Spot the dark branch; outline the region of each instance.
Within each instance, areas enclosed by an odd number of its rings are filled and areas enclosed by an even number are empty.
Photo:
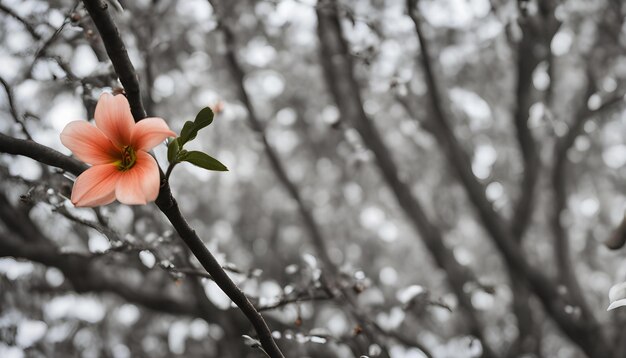
[[[106,1],[96,0],[85,0],[83,2],[99,32],[104,44],[106,51],[123,86],[131,107],[131,111],[136,121],[145,118],[146,114],[141,98],[139,81],[133,65],[129,57],[124,43],[118,29],[108,11],[108,6]]]
[[[476,185],[478,181],[471,170],[467,165],[471,160],[461,147],[452,134],[452,116],[446,109],[446,103],[450,101],[445,94],[445,89],[440,88],[429,44],[422,30],[422,21],[416,7],[417,1],[408,0],[408,13],[414,24],[421,51],[419,58],[425,76],[431,108],[435,115],[433,119],[425,122],[424,126],[439,142],[448,158],[450,166],[459,178],[465,190],[471,198],[479,197],[483,195],[485,188],[481,185]],[[538,158],[533,139],[524,116],[523,121],[516,121],[519,137],[524,153],[525,173],[523,181],[523,192],[516,208],[512,226],[515,237],[520,240],[531,215],[533,192],[538,172]],[[509,270],[511,287],[514,292],[513,307],[519,330],[518,341],[525,341],[528,353],[537,352],[539,339],[536,335],[536,329],[531,309],[529,305],[529,290],[524,286],[523,279],[514,271]],[[410,114],[416,119],[418,111],[414,108],[416,99],[399,98],[401,102]],[[525,99],[530,109],[529,91],[524,90]],[[478,210],[490,210],[485,206],[492,206],[489,202],[484,201],[479,204],[486,207]],[[515,343],[511,350],[516,350]],[[474,206],[479,202],[474,201]]]
[[[591,118],[600,116],[610,109],[624,104],[624,96],[616,96],[606,101],[595,110],[589,110],[588,105],[588,100],[594,93],[596,89],[590,74],[586,92],[580,106],[577,111],[575,119],[567,133],[558,139],[554,149],[554,162],[551,175],[551,185],[553,196],[553,209],[550,218],[550,225],[553,235],[556,259],[559,274],[570,291],[576,298],[585,311],[590,311],[579,283],[575,275],[575,268],[571,260],[571,254],[568,233],[561,220],[563,214],[567,206],[567,178],[571,177],[568,173],[568,162],[567,154],[574,144],[577,137],[581,134],[585,123]],[[610,248],[618,247],[617,242],[613,242]]]
[[[9,83],[2,77],[0,75],[0,84],[4,87],[7,97],[10,112],[13,119],[21,128],[23,133],[25,134],[28,139],[32,140],[32,137],[29,132],[24,122],[24,118],[19,115],[17,108],[15,103],[13,90]]]
[[[288,176],[286,171],[277,153],[268,141],[262,123],[259,119],[243,83],[245,74],[235,54],[234,49],[236,45],[234,35],[229,27],[220,21],[220,29],[224,35],[227,47],[226,56],[227,64],[235,80],[235,85],[237,89],[237,94],[247,109],[249,124],[262,141],[264,150],[268,158],[273,171],[285,189],[297,204],[298,210],[307,229],[312,239],[318,255],[322,260],[326,269],[334,271],[335,267],[328,255],[328,250],[321,230],[308,207],[304,202],[296,185]]]
[[[436,264],[445,271],[450,286],[459,300],[460,307],[469,320],[471,333],[482,341],[484,347],[488,347],[483,337],[481,324],[472,305],[470,297],[464,290],[465,283],[477,281],[467,269],[458,263],[452,252],[446,245],[440,231],[435,227],[427,216],[421,204],[412,192],[409,186],[400,179],[398,168],[391,154],[371,120],[365,114],[359,88],[353,75],[353,65],[346,42],[342,36],[337,10],[331,7],[316,8],[318,20],[318,33],[321,49],[320,58],[329,88],[335,100],[344,121],[349,121],[359,133],[367,147],[373,152],[381,174],[395,196],[399,204],[419,234],[425,245],[435,260]]]
[[[472,172],[470,158],[458,142],[451,128],[443,108],[437,91],[432,91],[436,97],[432,104],[435,107],[436,121],[431,121],[434,135],[440,143],[453,169],[463,185],[472,203],[478,212],[480,220],[501,253],[512,275],[524,279],[540,300],[545,308],[566,335],[576,343],[589,355],[593,357],[603,357],[610,353],[607,345],[597,343],[604,342],[605,338],[591,312],[583,309],[583,320],[565,313],[565,306],[572,302],[576,305],[581,305],[576,297],[564,296],[558,292],[557,285],[543,273],[531,266],[524,256],[515,234],[503,218],[496,212],[486,196],[484,187]],[[419,38],[423,38],[419,28],[419,15],[414,7],[415,1],[409,0],[409,12],[418,29]],[[431,67],[424,66],[427,73],[427,83],[430,88],[436,88],[436,84]],[[424,52],[423,61],[429,62],[427,51],[427,45],[423,39],[419,41]]]
[[[87,169],[86,165],[55,150],[39,144],[33,141],[17,139],[0,133],[0,152],[9,154],[25,156],[33,159],[44,164],[62,169],[77,176]]]
[[[125,275],[114,274],[120,267],[103,267],[103,262],[96,256],[88,256],[77,254],[65,254],[61,252],[45,237],[38,231],[23,232],[25,228],[35,226],[27,215],[16,215],[19,211],[7,204],[12,210],[13,214],[9,215],[4,212],[0,212],[0,218],[20,238],[4,235],[0,239],[0,257],[14,257],[20,259],[25,259],[49,266],[58,268],[71,283],[77,292],[111,292],[129,301],[160,312],[197,316],[197,312],[194,312],[194,306],[164,295],[160,292],[131,285],[119,278]]]
[[[22,24],[31,35],[34,39],[39,40],[41,39],[41,35],[39,35],[36,31],[35,27],[28,21],[22,17],[10,8],[4,4],[0,3],[0,11],[4,12],[5,13],[9,16],[15,19]]]
[[[217,284],[244,313],[256,329],[262,343],[268,344],[268,336],[275,345],[268,327],[262,317],[229,277],[219,263],[208,250],[196,233],[188,224],[182,215],[175,200],[172,196],[168,185],[163,185],[156,204],[168,218],[180,236]],[[83,164],[52,149],[31,141],[16,139],[0,133],[0,152],[11,154],[27,156],[42,163],[63,169],[75,175],[79,175],[88,168]],[[276,345],[279,355],[275,351],[271,357],[283,357]]]
[[[166,216],[184,242],[217,284],[226,294],[242,311],[253,325],[266,352],[272,357],[283,357],[282,353],[276,344],[269,328],[263,318],[243,293],[230,278],[183,216],[176,201],[172,195],[171,190],[162,170],[160,170],[162,181],[160,192],[155,203]],[[135,121],[139,121],[147,116],[142,103],[138,79],[118,30],[109,13],[105,2],[98,0],[83,0],[85,5],[101,36],[108,54],[127,94]]]
[[[221,31],[224,35],[226,44],[226,61],[231,73],[235,80],[238,95],[248,111],[248,119],[250,126],[262,141],[264,150],[269,160],[272,169],[282,185],[297,205],[299,213],[311,239],[317,254],[322,262],[326,271],[322,280],[327,281],[335,281],[339,271],[328,255],[327,241],[323,234],[320,226],[315,219],[311,211],[304,201],[297,186],[289,177],[277,153],[269,142],[265,133],[263,124],[260,120],[244,85],[245,73],[237,58],[235,51],[236,42],[235,35],[230,27],[221,19],[217,21]],[[378,341],[374,336],[374,331],[363,313],[358,309],[354,293],[349,289],[340,288],[338,297],[332,297],[345,301],[354,317],[363,327],[365,335],[372,341],[360,348],[364,353],[370,344]],[[330,286],[340,286],[333,283],[325,282]],[[384,354],[388,355],[386,347],[383,346]]]

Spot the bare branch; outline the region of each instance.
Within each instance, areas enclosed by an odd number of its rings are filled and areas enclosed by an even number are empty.
[[[414,24],[421,51],[420,61],[425,75],[431,107],[436,116],[433,120],[425,121],[424,126],[440,143],[449,160],[450,165],[456,173],[470,198],[477,198],[484,194],[484,187],[480,184],[466,163],[471,163],[470,159],[453,136],[450,126],[452,122],[450,113],[446,109],[446,104],[449,100],[445,94],[445,89],[440,88],[433,63],[429,44],[422,30],[422,21],[416,7],[418,1],[408,0],[408,13]],[[520,101],[524,103],[524,108],[520,107],[516,113],[516,126],[521,147],[524,154],[524,178],[522,182],[522,193],[516,206],[513,218],[512,229],[515,237],[519,242],[531,216],[531,207],[533,203],[533,193],[538,174],[539,160],[535,144],[527,124],[527,116],[530,105],[530,73],[527,80],[524,76],[524,88],[518,89],[518,95],[523,97]],[[532,353],[538,351],[538,344],[539,340],[536,333],[532,312],[529,305],[529,294],[528,289],[524,287],[522,278],[514,271],[509,270],[511,285],[514,292],[513,301],[513,308],[517,321],[519,332],[518,341],[525,341],[527,350]],[[415,99],[399,98],[401,102],[409,113],[417,120],[417,112],[414,107]],[[490,202],[473,200],[474,205],[479,206],[477,210],[489,211],[491,206]]]
[[[4,78],[0,76],[0,83],[4,87],[8,102],[11,115],[13,119],[21,128],[24,134],[28,139],[32,140],[32,137],[29,132],[25,125],[23,116],[20,116],[15,103],[13,90],[11,86]]]
[[[590,310],[585,310],[583,303],[578,300],[576,296],[564,297],[557,291],[556,284],[542,273],[530,265],[524,256],[514,232],[500,215],[496,212],[486,196],[484,187],[474,175],[471,168],[469,157],[458,142],[450,126],[449,121],[439,98],[439,94],[430,63],[428,48],[419,29],[420,25],[418,14],[414,8],[415,1],[409,0],[409,12],[418,29],[423,54],[422,58],[430,91],[437,121],[431,121],[434,135],[440,142],[449,161],[457,176],[461,181],[485,228],[504,257],[507,265],[511,271],[512,275],[522,278],[527,281],[531,289],[538,297],[547,311],[558,324],[562,331],[566,334],[588,354],[593,357],[602,357],[607,355],[608,345],[597,343],[606,340]],[[582,306],[584,321],[566,314],[564,308],[569,299],[575,304]]]
[[[399,204],[420,236],[438,266],[446,271],[449,284],[455,294],[464,313],[469,319],[471,333],[482,341],[486,352],[490,351],[482,333],[482,326],[472,305],[470,298],[463,288],[466,283],[476,281],[468,269],[459,264],[451,251],[446,245],[440,232],[427,217],[422,205],[412,192],[408,185],[401,180],[398,174],[398,169],[392,156],[377,130],[365,113],[359,89],[353,74],[353,65],[345,40],[343,39],[337,11],[330,8],[316,9],[318,18],[318,35],[321,47],[321,61],[326,77],[327,83],[343,118],[356,128],[368,148],[373,152],[381,174],[394,194]]]
[[[50,242],[38,240],[39,244],[34,244],[25,242],[21,243],[17,240],[5,235],[0,238],[0,257],[8,256],[26,259],[49,266],[58,268],[71,283],[77,292],[111,292],[116,294],[130,302],[137,303],[153,310],[175,314],[180,314],[196,316],[198,312],[194,312],[194,305],[187,302],[181,302],[171,297],[164,296],[162,292],[129,285],[122,280],[118,279],[119,276],[114,274],[114,269],[110,266],[106,275],[102,271],[103,267],[96,258],[75,254],[70,255],[59,252]]]
[[[311,211],[304,201],[297,186],[289,177],[278,155],[268,140],[263,126],[257,114],[244,85],[245,73],[237,58],[235,51],[236,41],[234,31],[219,18],[218,24],[221,31],[224,35],[226,44],[226,60],[235,82],[237,93],[248,111],[249,124],[262,141],[264,150],[269,160],[272,169],[282,185],[297,205],[299,213],[311,239],[317,255],[322,261],[324,269],[328,271],[322,278],[326,286],[338,287],[338,297],[330,296],[346,303],[357,322],[363,326],[364,332],[373,343],[377,340],[366,316],[359,308],[354,293],[349,289],[345,289],[335,282],[339,273],[338,269],[329,256],[325,237],[320,226],[315,219]],[[388,355],[387,349],[383,345],[384,354]],[[212,5],[219,5],[214,0]],[[367,348],[363,347],[362,352]],[[221,10],[220,6],[216,7]]]
[[[295,304],[303,302],[329,300],[334,298],[325,291],[318,293],[312,293],[305,291],[299,292],[294,295],[288,295],[284,297],[279,298],[276,302],[270,304],[258,306],[258,309],[260,312],[278,309],[291,304]]]
[[[4,12],[9,16],[15,19],[22,24],[25,28],[31,35],[34,39],[39,40],[41,39],[41,35],[36,32],[35,26],[15,12],[15,11],[2,3],[0,3],[0,11]]]
[[[298,210],[314,244],[317,253],[328,270],[335,270],[335,266],[329,258],[325,240],[319,226],[316,222],[310,210],[304,202],[296,185],[288,176],[286,171],[277,153],[268,141],[262,123],[259,119],[246,90],[244,86],[244,78],[245,74],[235,54],[234,49],[236,45],[234,35],[231,29],[221,21],[218,21],[220,29],[224,35],[227,47],[226,56],[227,63],[235,80],[238,95],[248,111],[248,118],[250,126],[262,141],[264,150],[270,162],[271,167],[280,182],[292,198],[297,204]]]
[[[129,57],[124,43],[117,27],[108,11],[108,6],[106,1],[96,0],[87,0],[83,2],[98,30],[103,41],[106,51],[123,86],[131,107],[131,111],[136,122],[146,117],[146,113],[141,100],[140,87],[138,78],[133,65]]]
[[[44,164],[62,169],[77,176],[88,168],[86,165],[55,150],[39,144],[33,141],[17,139],[0,133],[0,152],[9,154],[26,156]]]
[[[567,206],[567,191],[568,163],[567,154],[581,133],[585,123],[591,118],[599,116],[611,109],[624,104],[624,95],[619,95],[607,100],[595,110],[589,110],[588,101],[596,89],[590,73],[586,91],[573,123],[567,133],[558,139],[554,147],[554,162],[551,174],[551,185],[553,196],[553,206],[550,218],[550,226],[554,240],[554,247],[558,272],[571,294],[586,313],[592,311],[586,301],[585,296],[577,278],[575,268],[572,264],[568,233],[562,222],[562,215]],[[615,235],[608,248],[619,248],[619,235]]]
[[[267,325],[262,317],[226,273],[182,215],[168,185],[167,181],[163,180],[156,204],[167,217],[183,240],[206,270],[214,279],[217,284],[242,311],[254,327],[264,348],[271,357],[283,357],[282,353],[276,344]],[[147,116],[141,102],[139,83],[135,72],[117,28],[107,10],[107,4],[99,0],[85,0],[84,3],[99,31],[108,54],[120,79],[126,90],[135,122]],[[77,175],[84,169],[84,165],[72,160],[53,150],[40,146],[35,143],[15,142],[15,139],[2,135],[0,139],[0,151],[18,155],[20,150],[31,155],[40,161],[50,165],[56,164],[70,168],[73,173]],[[35,153],[31,152],[33,148],[37,148]],[[18,144],[12,148],[11,143]],[[161,178],[165,174],[161,171]]]

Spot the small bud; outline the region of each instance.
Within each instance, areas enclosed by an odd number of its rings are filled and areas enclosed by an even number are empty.
[[[75,23],[79,22],[81,19],[81,15],[77,12],[73,12],[70,16],[71,21]]]
[[[224,111],[224,102],[221,100],[220,100],[210,107],[216,116],[217,115]]]

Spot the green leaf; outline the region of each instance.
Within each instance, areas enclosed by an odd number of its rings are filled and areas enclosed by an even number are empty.
[[[194,122],[198,129],[199,130],[211,124],[214,118],[214,114],[212,110],[208,107],[205,107],[197,114],[195,119]]]
[[[216,159],[202,152],[196,151],[189,151],[181,160],[188,162],[197,166],[208,170],[219,171],[228,171],[228,168]]]
[[[178,142],[178,138],[173,138],[168,145],[167,157],[169,163],[173,163],[175,162],[179,152],[180,151],[180,147]]]
[[[188,121],[186,121],[181,131],[181,134],[179,138],[179,144],[181,147],[183,146],[188,142],[192,140],[196,137],[197,131],[197,129],[194,134],[194,126],[195,128],[194,122]]]
[[[194,121],[194,122],[189,121],[185,122],[179,138],[180,143],[179,144],[181,147],[188,142],[196,138],[198,132],[212,123],[214,116],[213,111],[209,107],[205,107],[198,113]]]

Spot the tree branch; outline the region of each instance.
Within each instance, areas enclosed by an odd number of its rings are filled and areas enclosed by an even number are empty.
[[[132,114],[136,121],[140,120],[146,117],[146,113],[141,100],[140,87],[138,77],[127,53],[127,51],[118,29],[108,11],[108,5],[106,1],[96,0],[84,0],[83,2],[102,38],[106,51],[121,82],[124,87],[125,92],[130,104]]]
[[[251,127],[261,140],[265,153],[269,160],[272,170],[290,196],[296,203],[301,217],[306,228],[310,235],[317,253],[327,270],[334,270],[335,266],[330,259],[325,239],[319,226],[316,222],[310,210],[304,202],[296,185],[288,176],[286,171],[278,155],[267,139],[262,122],[259,119],[247,92],[244,86],[244,78],[245,74],[235,54],[234,50],[236,45],[234,35],[231,29],[221,21],[218,21],[219,27],[225,38],[226,46],[226,62],[235,80],[235,86],[237,90],[237,94],[248,111],[248,121]]]
[[[468,269],[459,264],[451,251],[445,244],[441,233],[431,222],[424,211],[420,202],[411,191],[408,185],[401,180],[398,174],[398,169],[388,149],[377,130],[364,111],[360,91],[353,74],[353,64],[345,41],[342,34],[336,8],[330,6],[316,9],[318,20],[318,33],[321,49],[320,58],[329,87],[343,119],[349,121],[359,133],[367,147],[373,152],[381,174],[395,196],[400,206],[407,216],[435,260],[436,264],[446,272],[449,284],[458,299],[462,311],[468,319],[470,327],[470,332],[480,340],[485,348],[485,356],[495,355],[490,349],[482,333],[482,325],[479,320],[474,309],[470,298],[463,288],[466,283],[476,281]]]
[[[427,81],[428,87],[437,89],[433,92],[433,106],[435,107],[436,121],[431,121],[433,133],[442,146],[454,171],[462,183],[485,228],[504,257],[505,261],[513,276],[517,276],[526,280],[543,305],[565,334],[581,347],[587,354],[593,357],[603,357],[610,353],[607,344],[597,344],[606,341],[591,311],[583,311],[583,320],[567,314],[564,309],[568,302],[557,292],[557,286],[541,272],[532,267],[524,257],[513,229],[509,227],[504,219],[496,212],[486,196],[484,187],[474,175],[471,168],[471,160],[458,142],[451,128],[441,103],[431,67],[426,43],[422,38],[420,42],[424,55],[422,61],[426,62]],[[414,8],[415,0],[409,0],[409,13],[416,25],[419,37],[423,38],[419,29],[419,15]],[[569,297],[576,305],[578,301],[573,297]]]
[[[21,128],[24,134],[28,139],[32,140],[32,137],[29,132],[25,125],[23,117],[20,116],[16,107],[13,90],[9,83],[2,77],[0,75],[0,84],[4,87],[7,97],[8,104],[9,106],[9,110],[13,119]]]
[[[230,27],[220,18],[217,25],[225,37],[226,47],[226,62],[234,78],[238,95],[248,111],[248,120],[251,127],[262,141],[264,150],[269,160],[271,168],[282,185],[297,205],[299,213],[312,241],[318,257],[322,260],[323,266],[328,272],[323,275],[322,280],[334,282],[323,282],[328,286],[338,287],[338,297],[330,297],[342,299],[349,307],[350,311],[355,319],[364,329],[364,333],[372,341],[360,348],[362,352],[366,352],[369,345],[380,340],[374,334],[383,331],[376,328],[358,306],[357,300],[353,291],[345,288],[335,282],[339,274],[339,270],[328,255],[327,241],[320,227],[309,208],[304,201],[297,186],[289,177],[279,156],[267,139],[263,125],[258,116],[244,85],[245,73],[235,54],[236,42],[235,35]],[[211,1],[213,7],[225,12],[222,6],[215,1]],[[422,343],[414,342],[411,346],[425,349]],[[387,348],[383,346],[383,355],[388,356]],[[412,340],[406,339],[404,343]]]
[[[5,13],[9,16],[15,19],[22,24],[35,40],[39,40],[41,39],[41,35],[39,35],[36,31],[35,27],[28,21],[22,17],[13,10],[7,6],[1,3],[0,4],[0,11],[4,12]]]
[[[79,175],[88,168],[86,164],[80,162],[57,151],[32,141],[13,138],[4,134],[0,133],[0,152],[9,154],[25,156],[44,164],[62,169],[77,176]]]
[[[478,182],[471,170],[459,170],[462,165],[472,162],[468,155],[462,150],[460,144],[451,136],[452,130],[448,127],[451,123],[451,116],[446,110],[445,103],[450,102],[447,98],[439,84],[433,64],[429,44],[422,30],[422,22],[417,9],[417,0],[408,0],[408,13],[414,24],[421,51],[420,61],[425,75],[431,107],[436,117],[428,122],[424,126],[439,142],[444,149],[452,168],[470,197],[481,196],[484,191],[484,187],[473,184]],[[522,182],[522,194],[516,206],[512,225],[514,234],[519,242],[530,218],[533,194],[538,172],[538,157],[534,141],[526,123],[527,111],[530,107],[530,96],[529,87],[518,90],[518,96],[522,96],[525,104],[526,116],[522,114],[522,108],[518,119],[516,115],[516,127],[518,131],[518,136],[524,155],[524,178]],[[526,351],[532,353],[538,352],[539,338],[536,329],[531,308],[529,304],[529,293],[518,274],[514,271],[509,270],[511,286],[514,293],[512,306],[516,318],[519,331],[517,342],[508,350],[512,352],[523,346]],[[401,102],[410,114],[416,119],[418,111],[405,99],[401,98]],[[530,75],[524,84],[530,85]],[[480,204],[492,206],[486,201]]]
[[[247,298],[226,273],[182,215],[176,201],[172,195],[168,182],[164,178],[164,173],[160,170],[162,181],[159,195],[155,203],[168,219],[185,243],[202,265],[213,278],[217,284],[226,294],[242,311],[253,325],[266,352],[272,357],[283,357],[282,353],[276,344],[266,323]],[[139,82],[136,74],[118,30],[107,10],[107,4],[100,0],[84,0],[83,2],[101,36],[108,54],[119,78],[126,91],[135,121],[139,121],[146,116],[141,100]],[[67,165],[67,161],[59,162],[58,152],[51,150],[40,150],[47,153],[46,157],[55,159],[51,163]],[[82,172],[81,168],[73,166],[75,174]],[[0,141],[9,142],[4,137]]]
[[[36,242],[21,241],[6,235],[0,236],[0,258],[9,256],[33,261],[49,266],[58,268],[71,283],[75,290],[80,293],[85,292],[110,292],[116,294],[130,302],[135,303],[154,310],[174,314],[180,314],[197,316],[197,312],[193,312],[194,306],[163,295],[161,291],[148,290],[129,285],[118,277],[124,277],[114,273],[118,268],[108,267],[104,270],[97,256],[88,256],[77,254],[65,254],[61,252],[39,232],[37,232]],[[18,226],[34,226],[31,221],[26,222],[20,218],[13,216],[0,215],[1,220],[6,224],[12,223]],[[22,233],[16,232],[21,238],[27,238]]]
[[[550,218],[550,225],[554,240],[554,247],[559,274],[572,294],[586,311],[590,311],[582,290],[575,274],[575,268],[571,260],[571,253],[569,243],[568,233],[561,220],[563,214],[567,206],[567,190],[568,164],[567,153],[574,144],[576,139],[581,133],[585,123],[591,118],[600,116],[609,110],[624,104],[624,96],[615,96],[605,102],[595,110],[589,110],[588,105],[588,100],[594,93],[596,89],[590,74],[589,82],[584,97],[577,111],[576,116],[567,133],[558,139],[554,147],[554,162],[551,174],[551,185],[553,196],[553,209]],[[618,246],[614,242],[611,248]]]

